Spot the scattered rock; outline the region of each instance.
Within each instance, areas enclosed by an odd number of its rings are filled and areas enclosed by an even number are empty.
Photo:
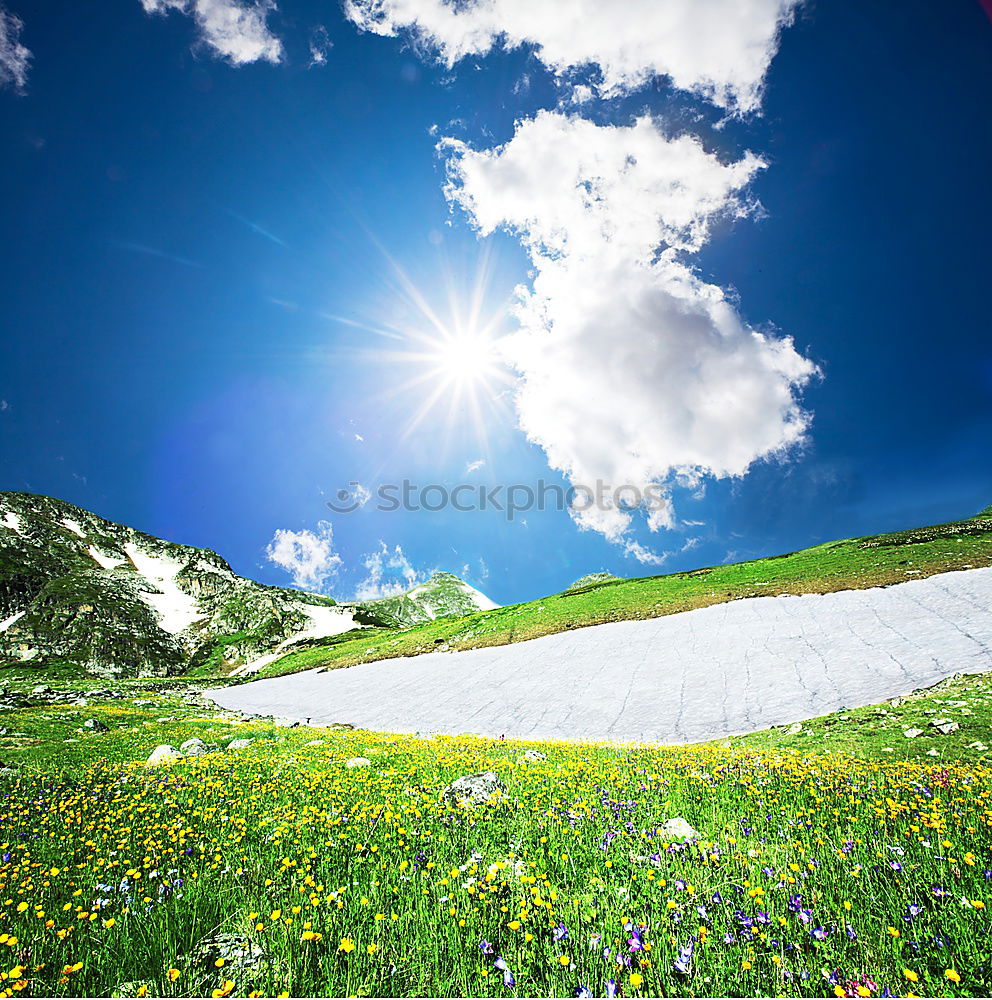
[[[506,787],[492,771],[478,774],[464,776],[457,779],[444,790],[442,797],[447,804],[461,808],[487,804],[492,800],[500,798],[506,791]]]
[[[146,761],[147,765],[151,766],[173,762],[182,759],[182,754],[171,745],[161,745],[155,748]]]
[[[803,728],[802,723],[796,722],[787,729],[785,734],[791,736],[798,735],[802,732]]]
[[[939,756],[939,752],[934,748],[926,751],[926,755],[934,757]]]
[[[529,749],[516,759],[518,763],[525,762],[542,762],[547,760],[546,755],[539,751],[534,749]]]
[[[313,747],[326,745],[327,741],[322,739],[316,739],[306,743],[305,746],[309,746]]]
[[[98,733],[109,731],[109,727],[101,721],[96,719],[88,719],[83,724],[83,728]]]
[[[969,744],[969,748],[974,749],[980,751],[985,751],[989,749],[985,744],[980,741],[976,740]]]
[[[52,693],[52,688],[43,684],[35,686],[32,690],[32,694],[37,695],[48,695]]]
[[[207,754],[212,751],[203,740],[199,738],[192,738],[182,743],[179,748],[179,752],[183,755],[188,756],[198,756]]]
[[[948,735],[956,731],[960,728],[959,724],[949,719],[935,719],[930,722],[930,726],[936,729],[944,735]]]
[[[359,768],[371,766],[372,761],[365,757],[356,757],[347,760],[345,763],[346,768],[352,769],[353,768]]]
[[[913,739],[923,734],[925,731],[917,728],[908,728],[903,733],[904,737],[908,739]]]
[[[248,748],[250,746],[255,742],[254,738],[240,738],[232,741],[227,747],[227,751],[236,751]]]
[[[676,817],[668,820],[660,827],[658,831],[661,836],[674,840],[698,840],[701,836],[683,817]]]
[[[196,947],[196,956],[199,962],[206,966],[213,974],[216,970],[216,962],[223,959],[224,973],[228,978],[234,978],[233,973],[250,974],[256,971],[268,957],[266,951],[257,943],[242,935],[221,932],[203,941]]]
[[[285,728],[290,729],[298,727],[300,724],[298,720],[287,718],[289,717],[275,717],[273,720],[273,725],[277,728]]]

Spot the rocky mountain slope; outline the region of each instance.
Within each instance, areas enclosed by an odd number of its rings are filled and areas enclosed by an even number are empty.
[[[485,595],[451,573],[437,572],[425,582],[400,595],[363,602],[353,606],[389,619],[398,626],[409,626],[450,616],[463,616],[478,611],[487,611],[500,607]]]
[[[288,589],[264,586],[236,575],[226,561],[213,551],[174,544],[109,521],[66,502],[29,494],[0,492],[0,660],[79,669],[102,676],[175,674],[208,665],[221,668],[250,660],[289,643],[349,632],[369,619],[357,609],[341,609],[330,598]]]

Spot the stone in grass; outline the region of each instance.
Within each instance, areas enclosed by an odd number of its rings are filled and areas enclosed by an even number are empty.
[[[968,745],[970,749],[974,749],[980,751],[985,751],[989,749],[983,742],[976,740]]]
[[[673,840],[680,840],[687,841],[700,839],[701,834],[697,831],[682,817],[675,817],[668,820],[658,829],[658,833],[661,837]]]
[[[352,769],[357,768],[362,768],[371,766],[372,761],[365,757],[355,757],[347,760],[345,763],[346,768]]]
[[[935,719],[930,722],[930,726],[936,729],[944,735],[948,735],[956,731],[960,728],[959,724],[949,719]]]
[[[286,717],[275,717],[273,720],[273,725],[277,728],[287,728],[289,729],[298,727],[300,724],[298,720],[293,719]]]
[[[529,749],[516,759],[518,763],[533,762],[542,762],[547,760],[546,755],[539,751],[534,749]]]
[[[206,967],[212,973],[216,972],[216,963],[223,959],[223,975],[228,978],[235,978],[235,973],[250,974],[256,971],[268,957],[267,952],[256,942],[242,935],[222,932],[203,940],[196,948],[197,963]]]
[[[191,738],[180,745],[179,749],[180,753],[186,756],[198,756],[207,754],[212,751],[203,740],[199,738]]]
[[[903,732],[904,737],[908,739],[913,739],[923,735],[924,732],[925,731],[917,728],[908,728]]]
[[[492,771],[459,777],[444,790],[442,797],[447,804],[461,808],[485,805],[501,797],[506,791],[506,787]]]
[[[96,719],[88,719],[83,724],[83,728],[95,732],[100,733],[108,731],[109,727],[101,721]]]
[[[322,739],[316,739],[306,743],[305,745],[310,747],[326,745],[327,741]]]
[[[227,749],[229,751],[236,751],[248,748],[250,746],[255,742],[254,738],[240,738],[234,740],[228,744]]]
[[[791,736],[798,735],[803,732],[803,727],[801,723],[797,722],[788,727],[785,734]]]
[[[153,750],[146,762],[148,766],[152,766],[169,763],[182,759],[182,754],[174,747],[170,745],[160,745]]]

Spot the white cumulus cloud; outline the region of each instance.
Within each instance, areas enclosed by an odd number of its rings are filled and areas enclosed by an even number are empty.
[[[0,87],[9,86],[19,92],[23,91],[27,82],[28,64],[33,55],[20,41],[20,36],[24,23],[16,16],[10,13],[0,6]]]
[[[312,591],[322,586],[337,573],[342,562],[341,557],[335,553],[333,543],[333,527],[328,521],[320,521],[315,532],[308,529],[297,531],[278,529],[266,548],[266,559],[289,573],[295,586]]]
[[[281,40],[273,34],[268,25],[269,14],[277,9],[274,0],[153,0],[140,0],[144,10],[150,14],[165,14],[173,10],[192,16],[199,30],[200,38],[216,55],[237,66],[260,61],[279,63],[284,55]]]
[[[809,422],[796,394],[817,370],[788,339],[751,328],[722,289],[700,278],[685,260],[704,245],[715,219],[745,215],[751,207],[742,192],[764,162],[750,153],[726,164],[689,136],[668,137],[646,116],[624,126],[603,125],[551,111],[519,124],[512,139],[503,146],[479,152],[456,140],[442,140],[440,148],[448,159],[447,197],[465,209],[482,235],[501,227],[517,234],[535,266],[532,287],[519,289],[519,331],[503,341],[508,359],[521,375],[516,400],[521,428],[545,451],[550,464],[577,485],[635,486],[643,492],[653,484],[743,475],[756,460],[783,453],[803,438]],[[644,563],[662,559],[628,538],[632,515],[627,509],[593,507],[574,514],[580,525],[599,531]],[[660,503],[649,515],[651,529],[673,526],[671,507]]]
[[[417,572],[408,559],[399,545],[390,550],[386,543],[380,540],[378,549],[366,555],[363,559],[366,575],[359,585],[356,594],[356,600],[369,600],[392,596],[405,592],[427,577]]]
[[[345,13],[359,28],[389,37],[407,32],[418,46],[432,49],[448,67],[468,55],[483,55],[499,45],[509,49],[532,44],[538,59],[562,78],[575,69],[597,68],[596,90],[605,97],[637,89],[657,76],[667,76],[678,89],[694,92],[729,110],[748,112],[758,109],[764,76],[776,49],[781,28],[791,20],[798,0],[569,0],[565,3],[503,0],[346,0]]]

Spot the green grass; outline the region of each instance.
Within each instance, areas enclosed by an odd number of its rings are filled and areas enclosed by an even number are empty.
[[[863,721],[870,709],[835,722],[826,741],[816,720],[809,739],[773,731],[733,740],[731,748],[532,744],[454,737],[429,740],[363,732],[273,728],[262,721],[232,724],[215,713],[188,706],[177,692],[150,691],[81,710],[41,705],[3,713],[0,724],[28,735],[0,752],[15,772],[0,775],[4,817],[0,848],[0,967],[10,978],[0,984],[30,995],[244,996],[251,991],[302,996],[573,996],[581,986],[602,997],[613,980],[625,996],[833,996],[834,982],[920,995],[987,996],[991,987],[992,770],[964,741],[989,736],[989,678],[948,681],[901,706],[906,719],[926,718],[928,707],[962,716],[938,701],[967,701],[973,720],[943,741],[941,760],[922,757],[903,739],[893,760]],[[475,811],[448,807],[440,793],[458,775],[493,770],[507,786],[504,799]],[[252,747],[149,769],[140,764],[155,745],[196,736],[221,745],[246,734],[257,738]],[[252,968],[217,964],[208,943],[222,932],[251,943],[262,957]],[[658,827],[678,815],[701,833],[698,845],[672,848]],[[86,737],[76,731],[83,718],[100,718],[112,728]],[[373,763],[349,770],[344,761],[360,755]],[[521,761],[527,749],[539,749],[545,760]],[[498,956],[517,982],[506,987]],[[684,973],[675,967],[692,945]]]
[[[839,541],[776,557],[661,576],[594,584],[525,604],[436,621],[403,629],[384,629],[342,636],[292,652],[268,665],[252,678],[278,675],[318,667],[333,668],[392,657],[415,655],[440,648],[457,650],[500,645],[605,622],[656,617],[738,599],[768,595],[822,593],[889,585],[946,571],[992,566],[992,518],[982,518],[879,536]]]

